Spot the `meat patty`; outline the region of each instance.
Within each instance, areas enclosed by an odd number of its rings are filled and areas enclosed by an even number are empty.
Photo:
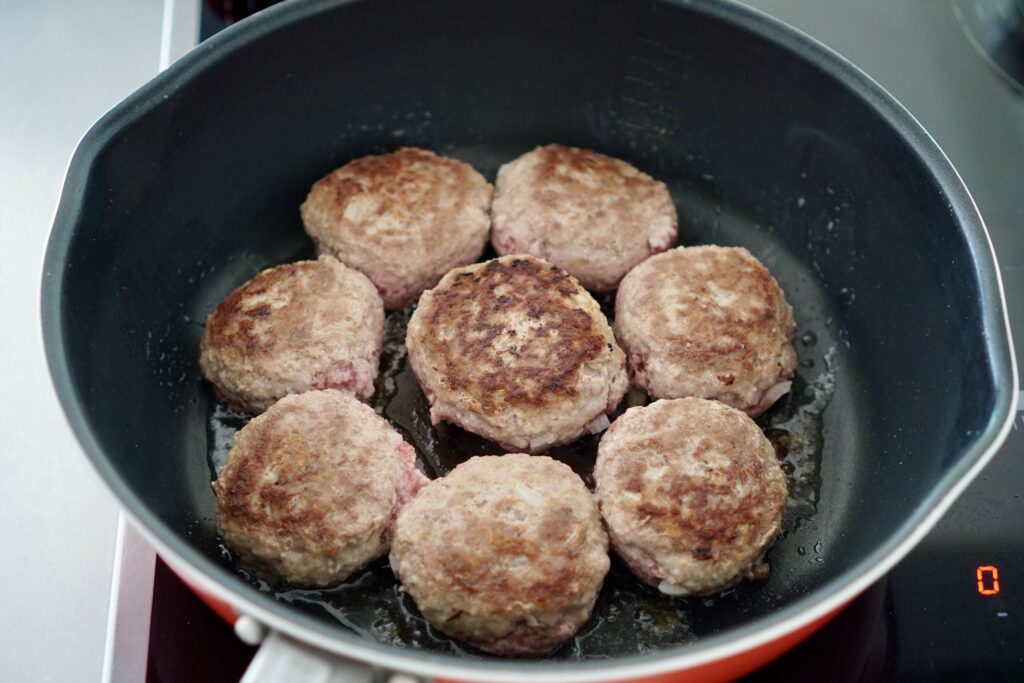
[[[432,423],[449,422],[493,440],[508,449],[535,452],[607,427],[607,413],[615,409],[628,387],[624,355],[616,344],[607,320],[590,294],[563,270],[533,256],[508,256],[450,271],[435,288],[424,293],[410,321],[406,340],[411,366],[431,406]]]
[[[666,186],[627,163],[589,150],[556,145],[537,148],[502,166],[497,177],[492,213],[493,221],[492,243],[499,255],[526,253],[545,259],[567,270],[587,289],[596,292],[612,291],[629,270],[652,254],[666,250],[675,243],[678,226],[676,209]]]
[[[398,515],[390,558],[393,570],[424,616],[444,633],[489,652],[502,655],[533,655],[545,653],[570,638],[589,617],[609,566],[608,541],[593,497],[580,478],[565,465],[545,456],[514,455],[473,457],[430,485]]]
[[[623,279],[616,300],[615,333],[627,355],[632,382],[655,398],[699,397],[719,400],[755,416],[764,411],[789,390],[797,359],[792,343],[795,325],[790,305],[786,301],[782,289],[766,268],[744,248],[702,246],[676,249],[653,257],[637,266]]]
[[[208,316],[200,350],[200,368],[222,399],[234,407],[253,414],[260,413],[283,396],[312,389],[335,388],[366,399],[373,393],[383,338],[385,309],[375,287],[364,275],[325,255],[316,260],[286,264],[265,270],[235,290]]]
[[[769,570],[762,558],[778,534],[787,495],[785,478],[772,445],[748,415],[718,402],[696,398],[657,401],[647,406],[629,409],[613,423],[601,439],[594,474],[599,505],[615,550],[640,579],[669,595],[708,595],[725,589],[744,578],[764,578]]]
[[[435,285],[450,268],[474,262],[484,250],[490,227],[491,185],[469,165],[422,149],[401,148],[390,154],[357,158],[315,183],[299,210],[307,233],[313,238],[319,252],[330,254],[368,276],[375,283],[388,309],[402,308],[415,302],[424,290]]]
[[[239,555],[243,563],[268,580],[321,588],[340,582],[367,563],[388,553],[395,517],[428,481],[415,467],[415,452],[383,418],[348,394],[333,389],[286,396],[238,431],[225,465],[213,485],[218,505],[218,529],[226,544]]]

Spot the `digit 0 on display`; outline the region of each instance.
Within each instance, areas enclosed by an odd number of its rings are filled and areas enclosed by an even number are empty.
[[[992,596],[1000,593],[999,571],[997,567],[988,565],[978,566],[976,570],[977,590],[982,596]]]

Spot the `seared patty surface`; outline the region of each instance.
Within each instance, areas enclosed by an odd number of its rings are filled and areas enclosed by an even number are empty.
[[[624,357],[597,302],[567,272],[532,256],[508,256],[450,271],[435,288],[424,293],[408,327],[407,342],[410,363],[431,405],[432,422],[451,422],[514,450],[536,451],[576,439],[589,430],[598,430],[607,425],[605,415],[617,406],[627,387]]]

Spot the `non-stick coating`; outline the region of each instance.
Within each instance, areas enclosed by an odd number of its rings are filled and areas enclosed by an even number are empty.
[[[640,653],[693,641],[701,635],[718,632],[749,611],[751,603],[777,600],[800,575],[812,573],[825,561],[824,534],[819,531],[818,518],[824,413],[836,389],[836,361],[844,344],[843,331],[835,329],[835,319],[813,275],[802,271],[800,264],[767,248],[765,252],[773,270],[787,273],[793,299],[805,314],[798,334],[801,363],[793,391],[757,420],[776,445],[790,489],[781,539],[769,558],[783,582],[773,598],[762,585],[744,584],[718,597],[692,600],[673,599],[640,583],[617,559],[601,593],[593,617],[576,636],[550,654],[551,659],[585,660]],[[207,549],[259,589],[313,615],[345,626],[373,640],[472,657],[485,656],[479,651],[449,639],[428,624],[407,595],[402,594],[385,557],[334,589],[308,590],[269,585],[237,563],[230,549],[215,539],[213,498],[209,496],[202,515],[208,527],[206,538],[216,543]],[[431,478],[442,476],[471,456],[506,452],[495,443],[449,425],[430,425],[428,404],[407,361],[403,342],[411,308],[388,313],[380,373],[370,405],[387,418],[417,450],[419,465]],[[232,411],[208,393],[208,458],[212,479],[226,461],[235,431],[248,421],[248,417]],[[599,434],[546,452],[571,466],[591,488]],[[742,216],[726,217],[726,243],[738,243],[727,234],[744,226]],[[623,401],[615,415],[648,399],[640,392],[634,392]],[[604,311],[611,317],[615,297],[601,296]],[[295,257],[312,257],[310,250]],[[483,258],[494,256],[489,249]]]
[[[492,179],[499,165],[538,144],[558,141],[621,156],[669,184],[679,208],[682,243],[743,244],[774,271],[795,309],[800,345],[802,389],[830,369],[817,513],[797,525],[791,517],[786,535],[771,552],[772,577],[709,603],[653,597],[683,615],[687,626],[660,649],[766,621],[837,589],[897,541],[982,453],[1011,400],[999,380],[1009,369],[993,269],[979,221],[951,170],[910,121],[856,74],[802,40],[728,4],[633,1],[376,2],[306,2],[272,11],[199,47],[195,55],[107,117],[83,142],[69,175],[47,263],[43,318],[58,388],[95,463],[119,495],[165,541],[201,569],[309,627],[352,640],[345,615],[278,604],[234,574],[216,539],[209,466],[211,397],[197,369],[197,348],[205,316],[226,293],[260,269],[311,252],[296,211],[312,182],[349,158],[415,144],[468,161]],[[650,656],[613,638],[593,655]],[[617,613],[626,624],[640,617],[624,599]],[[467,657],[442,645],[440,657]]]

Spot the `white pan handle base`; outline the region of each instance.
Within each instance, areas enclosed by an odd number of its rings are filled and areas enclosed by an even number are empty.
[[[429,683],[429,681],[406,674],[380,671],[366,664],[341,658],[306,645],[276,632],[270,632],[262,641],[258,650],[240,683]],[[264,627],[250,617],[242,616],[236,624],[236,632],[244,642],[259,641]]]

